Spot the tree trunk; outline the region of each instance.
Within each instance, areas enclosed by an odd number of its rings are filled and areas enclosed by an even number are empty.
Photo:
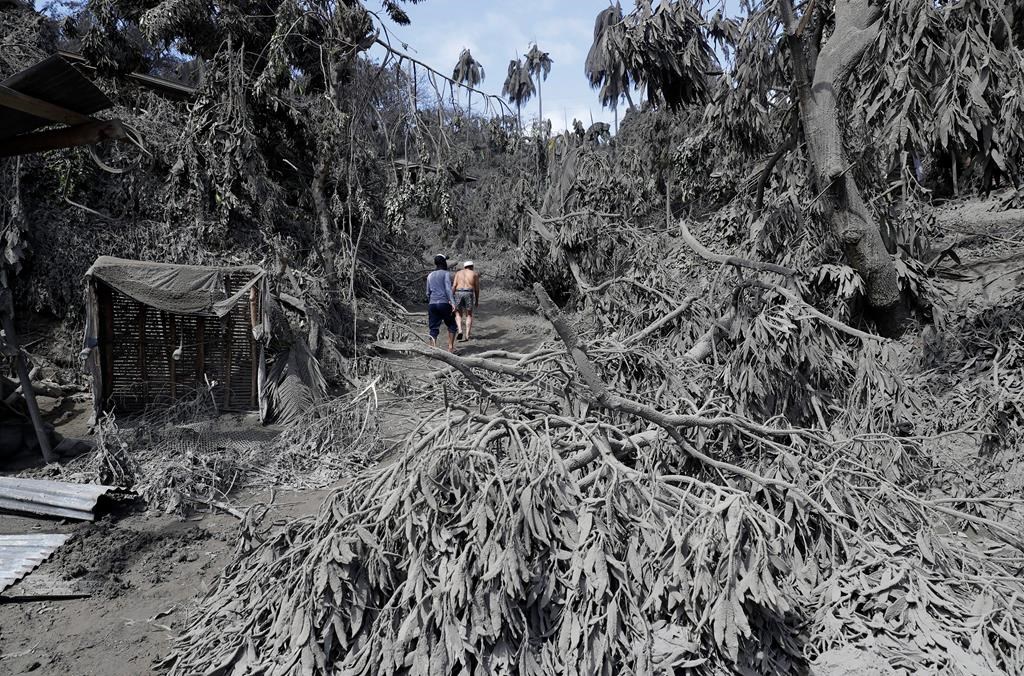
[[[828,204],[834,231],[843,244],[851,265],[865,281],[868,303],[884,333],[897,332],[903,311],[895,265],[884,244],[878,225],[873,219],[849,170],[851,166],[844,153],[837,109],[837,93],[853,66],[879,32],[880,7],[865,0],[837,0],[835,8],[835,30],[815,60],[807,56],[815,47],[806,45],[801,35],[805,22],[798,24],[794,16],[791,0],[784,0],[781,5],[793,62],[795,84],[799,93],[800,109],[808,155],[813,167],[817,187]]]
[[[543,115],[542,92],[542,84],[539,77],[537,86],[538,96],[539,111],[538,122],[542,130],[544,127]]]

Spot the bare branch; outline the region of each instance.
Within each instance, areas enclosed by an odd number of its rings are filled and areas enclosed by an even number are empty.
[[[794,277],[798,275],[797,271],[783,266],[768,262],[755,261],[735,256],[714,253],[708,249],[694,237],[687,227],[685,220],[679,220],[680,236],[693,251],[706,260],[720,264],[746,268],[761,272],[769,272],[778,274],[788,277]]]

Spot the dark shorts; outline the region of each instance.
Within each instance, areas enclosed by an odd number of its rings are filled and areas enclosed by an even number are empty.
[[[433,338],[437,338],[439,332],[439,328],[442,322],[445,324],[449,332],[453,334],[457,333],[457,326],[454,313],[449,303],[440,303],[428,305],[428,319],[429,335]]]
[[[460,289],[455,291],[454,295],[455,299],[456,310],[465,310],[472,311],[474,305],[475,293],[472,289]]]

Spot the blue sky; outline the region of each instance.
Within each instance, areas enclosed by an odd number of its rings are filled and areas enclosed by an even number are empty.
[[[552,57],[553,63],[549,77],[543,84],[544,114],[557,132],[576,117],[589,126],[590,119],[612,123],[614,113],[602,109],[595,91],[590,89],[584,74],[584,62],[592,40],[594,20],[598,12],[608,6],[608,0],[427,0],[416,5],[405,3],[403,7],[411,19],[412,24],[403,28],[387,21],[386,26],[393,36],[408,44],[410,54],[449,76],[463,47],[468,47],[485,69],[486,77],[480,88],[487,93],[500,94],[510,59],[524,55],[534,41]],[[537,116],[537,102],[535,97],[523,108],[524,122]],[[627,0],[622,2],[624,11],[631,9],[633,3]],[[376,47],[372,54],[380,59],[384,50]],[[376,3],[371,0],[366,5],[372,10]]]

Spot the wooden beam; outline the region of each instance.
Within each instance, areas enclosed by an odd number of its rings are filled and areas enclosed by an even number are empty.
[[[16,110],[40,118],[69,125],[79,125],[94,121],[94,118],[25,94],[0,84],[0,106]]]
[[[178,341],[177,336],[176,317],[172,312],[169,316],[170,336],[170,343],[166,347],[168,357],[170,384],[170,394],[172,402],[177,400],[176,363],[174,355],[177,349],[176,345]]]
[[[70,127],[21,135],[0,142],[0,157],[6,157],[99,143],[106,140],[126,139],[127,135],[122,124],[118,121],[98,120]]]
[[[258,408],[258,361],[257,357],[258,351],[255,339],[255,331],[260,322],[260,296],[258,292],[258,285],[254,285],[250,290],[250,325],[248,333],[249,355],[251,362],[251,373],[250,406],[254,408]]]
[[[137,325],[138,335],[136,348],[137,354],[137,361],[141,378],[141,383],[143,390],[143,398],[148,398],[149,394],[149,382],[146,355],[146,337],[147,307],[139,303],[139,309],[137,317]]]
[[[101,407],[103,411],[109,411],[112,405],[115,373],[114,364],[114,352],[113,345],[115,337],[113,294],[111,287],[104,283],[98,281],[96,288],[100,313],[99,346],[100,350],[102,379],[101,398]]]
[[[224,335],[226,340],[225,347],[224,370],[225,378],[225,385],[224,390],[225,394],[224,401],[224,410],[231,410],[231,378],[232,356],[233,328],[234,323],[232,314],[228,314],[222,321],[222,326],[224,329]]]
[[[197,388],[206,383],[205,372],[205,318],[201,316],[197,318],[196,332],[197,350],[195,363]]]
[[[24,355],[18,346],[13,317],[13,307],[10,297],[10,291],[4,289],[5,301],[0,309],[0,322],[4,331],[6,345],[15,351],[14,361],[21,385],[24,399],[30,415],[44,461],[48,464],[56,461],[57,457],[52,450],[49,435],[46,429],[37,403],[28,368]]]

